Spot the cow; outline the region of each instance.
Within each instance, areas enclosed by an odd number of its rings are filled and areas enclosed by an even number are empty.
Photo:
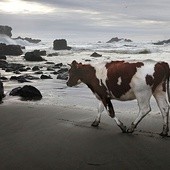
[[[152,94],[156,100],[158,106],[162,115],[163,119],[163,129],[160,135],[163,136],[168,136],[169,126],[169,104],[170,98],[169,87],[169,83],[170,71],[168,63],[163,61],[157,62],[152,60],[136,61],[113,61],[91,64],[83,64],[78,62],[74,60],[70,65],[69,74],[67,82],[67,86],[71,87],[76,85],[82,82],[86,84],[91,90],[100,102],[97,116],[95,120],[91,125],[96,127],[100,124],[101,114],[105,107],[110,117],[114,119],[117,125],[119,126],[123,133],[133,133],[135,129],[141,120],[151,111],[150,102]],[[136,119],[132,123],[128,129],[116,116],[111,100],[113,99],[121,101],[125,101],[137,99],[138,104],[139,108],[139,113]]]

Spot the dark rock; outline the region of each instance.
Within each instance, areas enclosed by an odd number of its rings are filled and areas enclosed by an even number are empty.
[[[55,71],[50,74],[52,74],[57,75],[58,73],[59,72]]]
[[[12,72],[16,74],[21,74],[21,72],[17,70]]]
[[[46,56],[46,52],[47,51],[43,50],[41,51],[40,52],[41,57],[42,56]]]
[[[128,39],[122,39],[124,38],[119,39],[118,37],[113,37],[115,38],[111,38],[108,42],[107,40],[107,43],[117,42],[121,41],[128,42],[132,42],[132,40]]]
[[[0,80],[0,104],[4,102],[1,100],[5,97],[3,84]]]
[[[25,57],[24,55],[25,60],[30,61],[45,61],[45,59],[41,57],[40,52],[39,50],[34,50],[33,52],[29,52],[25,53]]]
[[[16,88],[11,91],[9,95],[15,96],[19,96],[22,97],[23,100],[38,100],[42,99],[42,95],[40,91],[36,88],[34,86],[28,85],[24,85],[26,86]]]
[[[32,71],[35,71],[40,70],[38,66],[34,66],[32,69]]]
[[[43,72],[42,71],[38,71],[33,74],[43,74]]]
[[[44,64],[56,64],[53,62],[47,62]]]
[[[12,32],[11,34],[12,28],[8,26],[4,26],[0,25],[0,34],[4,34],[10,37],[12,36]]]
[[[90,62],[92,60],[86,59],[83,61]]]
[[[9,79],[3,76],[1,77],[0,75],[0,79],[3,80],[7,80]]]
[[[22,67],[22,68],[17,69],[21,72],[26,72],[27,70],[27,69]]]
[[[31,75],[25,75],[24,77],[29,80],[38,80],[39,78],[40,77],[36,77]]]
[[[19,87],[12,89],[12,91],[8,94],[11,96],[19,96],[20,94],[21,87]]]
[[[170,43],[170,39],[167,40],[159,41],[155,43],[152,44],[156,45],[160,45],[169,44]]]
[[[49,75],[50,76],[46,75],[41,75],[41,77],[39,78],[44,79],[51,79],[53,78]]]
[[[0,55],[8,55],[17,56],[23,54],[21,47],[22,46],[16,45],[8,45],[1,43],[0,44]]]
[[[1,59],[6,60],[6,56],[4,55],[0,55],[0,59],[3,60]]]
[[[53,68],[61,68],[63,65],[63,63],[57,63],[59,64],[55,64]]]
[[[24,76],[20,76],[19,75],[18,80],[19,83],[29,82],[31,81],[28,81]]]
[[[0,60],[0,68],[6,68],[8,66],[8,62],[4,61],[5,60]]]
[[[19,39],[28,41],[28,42],[37,44],[38,43],[42,41],[38,39],[27,38],[29,37],[27,37],[23,38],[19,36],[20,37],[14,38],[12,39],[16,40]]]
[[[59,73],[57,74],[68,72],[68,68],[62,68],[56,72]]]
[[[57,56],[58,56],[58,53],[56,51],[55,53],[51,53],[47,55],[48,57]]]
[[[95,52],[89,56],[93,57],[101,57],[102,55]]]
[[[150,50],[146,49],[139,51],[138,54],[150,54],[152,52]]]
[[[25,68],[22,67],[26,67],[22,64],[13,63],[9,63],[7,64],[3,67],[7,73],[8,72],[17,71],[21,69],[21,70]]]
[[[20,83],[29,82],[31,82],[27,80],[25,76],[17,76],[19,77],[15,76],[11,76],[10,79],[12,81],[18,81]]]
[[[66,80],[68,79],[68,72],[65,72],[58,74],[57,79]]]
[[[47,71],[56,71],[51,67],[47,67]]]
[[[53,49],[56,50],[69,50],[72,48],[68,46],[67,45],[67,41],[64,39],[56,39],[53,43]]]

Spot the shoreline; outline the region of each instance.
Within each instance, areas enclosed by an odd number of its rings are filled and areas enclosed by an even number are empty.
[[[162,121],[160,115],[153,118],[153,116],[147,116],[141,123],[134,134],[123,134],[112,119],[103,112],[101,123],[98,128],[91,127],[91,124],[98,112],[96,112],[84,109],[80,109],[72,107],[51,106],[47,106],[27,104],[1,104],[0,109],[0,169],[4,170],[9,169],[37,169],[57,169],[61,170],[74,169],[111,169],[152,169],[168,169],[170,165],[169,159],[170,153],[170,137],[164,138],[160,137],[158,133],[160,133],[162,129]],[[128,115],[128,117],[122,113],[117,114],[126,125],[129,125],[136,115],[132,114]]]

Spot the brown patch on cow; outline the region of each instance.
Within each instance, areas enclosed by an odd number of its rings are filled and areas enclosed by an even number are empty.
[[[147,74],[145,78],[146,80],[146,84],[152,86],[154,82],[154,80],[152,76]]]
[[[169,76],[169,67],[168,63],[162,62],[156,64],[154,69],[155,71],[153,75],[154,79],[153,88],[152,86],[152,91],[156,91],[154,90],[156,89],[158,85],[162,83],[163,91],[166,92],[166,81]]]
[[[144,64],[141,62],[132,63],[121,61],[113,61],[111,62],[106,64],[106,68],[108,69],[108,74],[107,72],[108,81],[107,79],[106,83],[108,87],[108,88],[116,98],[119,98],[131,89],[130,84],[132,78],[135,74],[137,72],[137,68],[139,68],[143,66]],[[121,84],[117,84],[119,76],[120,78],[121,76]]]

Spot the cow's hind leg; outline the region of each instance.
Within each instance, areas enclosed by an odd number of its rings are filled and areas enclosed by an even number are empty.
[[[150,104],[150,100],[152,93],[151,91],[147,91],[145,92],[140,92],[139,95],[136,95],[137,101],[138,101],[139,111],[138,117],[136,118],[134,122],[132,122],[131,126],[128,128],[127,133],[133,133],[135,128],[136,128],[139,123],[151,110]]]
[[[163,129],[162,133],[159,134],[162,136],[166,136],[168,135],[169,127],[169,107],[166,97],[166,93],[160,90],[160,91],[157,89],[154,94],[155,100],[156,98],[157,103],[162,115],[163,119]]]
[[[92,124],[92,126],[97,127],[99,126],[101,118],[101,115],[104,110],[104,106],[102,102],[100,102],[98,108],[98,114],[95,120]]]

